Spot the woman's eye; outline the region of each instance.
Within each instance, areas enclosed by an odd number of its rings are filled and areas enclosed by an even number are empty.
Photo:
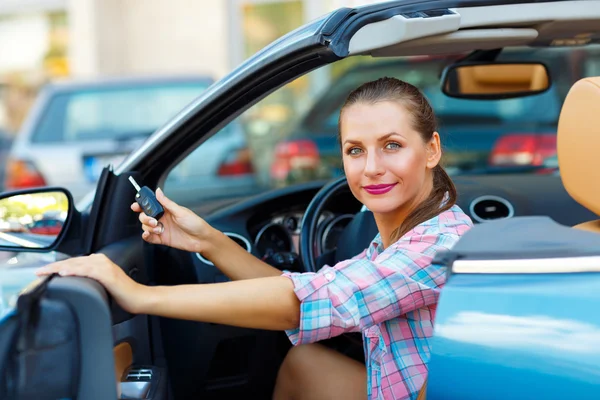
[[[362,150],[360,148],[354,147],[352,148],[350,148],[347,152],[347,154],[352,155],[356,155],[360,154]]]
[[[400,144],[393,142],[389,142],[391,143],[386,144],[385,148],[388,149],[393,150],[400,149],[402,146]]]

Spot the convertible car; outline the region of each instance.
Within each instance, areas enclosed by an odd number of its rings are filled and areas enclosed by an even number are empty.
[[[339,9],[292,32],[260,51],[209,89],[156,132],[117,168],[105,167],[93,193],[75,205],[68,190],[55,187],[0,194],[0,213],[24,222],[48,211],[66,212],[66,221],[50,246],[13,231],[0,232],[3,265],[0,276],[0,399],[165,399],[270,398],[279,366],[291,346],[284,333],[130,314],[119,308],[100,285],[90,279],[54,277],[34,281],[32,269],[57,259],[94,253],[105,254],[137,281],[150,285],[208,284],[228,279],[201,255],[144,243],[138,218],[129,208],[136,194],[129,177],[150,188],[165,187],[171,172],[201,145],[286,88],[325,68],[364,58],[436,57],[463,53],[461,58],[450,60],[435,82],[445,96],[472,102],[473,119],[486,101],[496,101],[505,121],[522,114],[522,105],[544,107],[548,102],[535,102],[536,97],[567,90],[556,125],[558,170],[541,175],[535,167],[523,173],[480,174],[455,177],[460,205],[477,223],[450,252],[437,254],[435,262],[448,271],[448,280],[440,297],[430,355],[428,377],[419,396],[431,399],[600,399],[600,319],[595,315],[600,299],[595,283],[600,266],[600,224],[596,221],[600,208],[598,149],[600,142],[600,62],[593,57],[600,45],[600,1],[406,0]],[[250,252],[283,270],[312,271],[358,254],[375,235],[373,216],[352,198],[343,176],[332,181],[310,181],[260,192],[251,197],[215,202],[195,200],[191,190],[182,201]],[[268,180],[279,137],[261,136],[248,142],[259,180]],[[559,80],[535,56],[537,51],[574,54]],[[342,351],[356,345],[352,337],[342,335],[328,344]],[[503,62],[503,52],[528,54]],[[418,70],[405,79],[419,84]],[[582,49],[590,56],[583,60],[575,55]],[[575,71],[576,81],[561,79]]]

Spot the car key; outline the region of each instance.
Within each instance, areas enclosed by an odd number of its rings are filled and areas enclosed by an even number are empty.
[[[135,188],[137,192],[135,197],[137,202],[143,210],[146,215],[155,219],[158,221],[164,214],[164,210],[162,206],[158,201],[153,191],[149,187],[145,186],[141,188],[137,183],[131,175],[129,180]]]

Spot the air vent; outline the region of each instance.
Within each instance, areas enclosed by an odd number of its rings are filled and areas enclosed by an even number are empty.
[[[251,252],[251,244],[249,240],[243,236],[235,233],[227,232],[223,233],[243,248],[247,250],[245,251]],[[199,259],[203,262],[210,265],[214,265],[212,262],[203,257],[200,253],[196,253],[197,258]]]
[[[482,196],[473,200],[470,205],[470,213],[473,219],[479,222],[484,222],[494,220],[510,218],[514,215],[514,209],[511,203],[507,200],[501,197],[495,196]]]

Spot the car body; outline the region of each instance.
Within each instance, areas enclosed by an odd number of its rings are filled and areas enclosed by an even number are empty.
[[[116,166],[158,128],[174,116],[214,82],[208,76],[159,76],[108,78],[89,81],[68,81],[48,84],[42,89],[16,138],[9,154],[5,184],[7,190],[48,185],[61,186],[69,189],[77,200],[94,189],[101,171],[108,164]],[[240,126],[230,126],[230,134],[221,136],[218,141],[209,141],[202,152],[194,155],[203,161],[204,168],[192,170],[181,164],[169,183],[176,190],[185,191],[198,185],[231,192],[248,190],[253,184],[251,166],[243,165],[246,169],[232,170],[228,165],[237,162],[237,154],[246,147],[244,133]]]
[[[314,70],[358,56],[430,55],[495,48],[585,44],[595,47],[600,35],[600,2],[459,1],[395,1],[335,11],[283,37],[242,64],[208,90],[129,155],[116,170],[103,169],[95,193],[71,207],[62,232],[53,245],[43,249],[23,249],[0,246],[6,262],[0,270],[0,285],[5,306],[0,324],[0,365],[7,374],[15,371],[6,360],[20,360],[21,351],[9,341],[18,334],[31,334],[29,361],[52,362],[56,381],[33,373],[20,375],[21,389],[40,399],[52,389],[56,396],[92,399],[117,398],[117,390],[146,389],[154,399],[173,398],[270,398],[280,362],[291,345],[282,333],[127,313],[114,303],[99,284],[84,278],[58,277],[34,283],[17,298],[20,285],[3,278],[15,270],[23,286],[30,283],[31,269],[57,259],[82,254],[103,253],[140,283],[153,285],[212,284],[229,280],[203,256],[142,242],[137,216],[129,208],[136,193],[127,180],[130,176],[151,188],[164,187],[171,171],[236,118],[290,82]],[[474,235],[456,246],[459,257],[487,256],[478,264],[502,265],[499,273],[460,273],[452,258],[438,260],[452,270],[437,307],[441,330],[434,332],[428,387],[428,399],[527,398],[597,398],[600,392],[600,358],[594,345],[599,322],[592,311],[599,299],[595,284],[597,272],[581,273],[577,267],[584,264],[582,246],[590,255],[597,251],[597,236],[570,229],[576,224],[596,219],[596,214],[574,200],[565,189],[561,176],[551,174],[510,173],[455,177],[459,204],[475,221]],[[373,214],[360,207],[341,180],[330,183],[314,180],[215,204],[205,204],[205,193],[196,192],[197,202],[189,206],[249,251],[281,269],[302,269],[307,247],[321,246],[314,263],[340,261],[366,247],[375,234]],[[522,260],[542,241],[544,252],[576,268],[558,274],[521,270]],[[532,216],[542,215],[555,221],[528,231]],[[568,327],[566,335],[546,336],[556,321]],[[503,328],[483,346],[478,345],[494,328]],[[318,244],[304,241],[307,230],[318,237]],[[31,326],[30,310],[37,311],[39,324]],[[272,256],[300,252],[301,259]],[[553,338],[551,352],[539,343]],[[313,152],[303,149],[311,166]],[[303,223],[310,214],[315,226]],[[55,350],[65,355],[58,364]],[[331,202],[322,204],[324,190]],[[273,153],[280,138],[273,138]],[[573,231],[583,245],[572,239]],[[263,145],[272,138],[260,137]],[[558,384],[544,385],[554,379]]]
[[[51,219],[42,219],[35,221],[28,227],[28,231],[35,234],[48,235],[58,236],[62,230],[63,226],[63,221],[58,219]]]

